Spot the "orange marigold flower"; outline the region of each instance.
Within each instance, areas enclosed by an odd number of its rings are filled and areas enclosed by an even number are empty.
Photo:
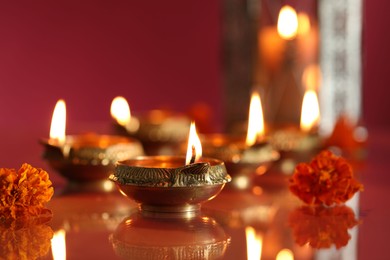
[[[297,196],[306,203],[319,205],[322,204],[330,206],[336,204],[341,204],[348,200],[358,191],[363,191],[363,185],[361,184],[354,178],[352,168],[347,161],[343,158],[335,155],[329,151],[323,151],[312,160],[309,164],[305,163],[301,163],[296,166],[294,173],[290,181],[289,187],[291,192]]]
[[[54,192],[48,173],[44,170],[35,168],[28,164],[23,164],[17,173],[14,169],[0,168],[0,190],[1,194],[0,205],[0,219],[3,223],[7,217],[10,216],[14,219],[20,217],[36,216],[40,214],[44,208],[44,204],[50,200]]]
[[[334,244],[337,249],[341,247],[346,246],[351,237],[347,231],[359,223],[359,221],[355,219],[355,215],[351,208],[344,206],[329,207],[319,206],[312,207],[310,206],[304,206],[296,209],[290,213],[288,223],[292,230],[295,242],[301,246],[308,244],[314,248],[329,248]]]

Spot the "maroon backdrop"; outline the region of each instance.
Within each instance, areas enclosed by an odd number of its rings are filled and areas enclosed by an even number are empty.
[[[0,5],[0,117],[2,125],[10,123],[24,123],[49,126],[52,111],[57,99],[63,98],[67,101],[69,126],[72,129],[72,121],[93,121],[110,120],[109,109],[111,99],[117,95],[128,97],[132,110],[139,111],[162,107],[168,107],[185,112],[193,103],[203,102],[213,107],[217,118],[220,118],[221,109],[219,71],[219,38],[220,31],[219,2],[215,0],[205,3],[201,1],[106,1],[77,1],[73,0],[61,1],[45,1],[3,1]]]
[[[365,122],[370,126],[390,126],[390,104],[389,100],[390,92],[390,86],[389,82],[390,74],[390,36],[387,27],[390,23],[390,2],[385,0],[366,0],[364,4],[364,24],[363,49],[364,53],[363,58],[364,62],[363,75],[363,105]]]
[[[122,95],[128,98],[133,111],[141,111],[159,107],[171,107],[185,112],[193,103],[204,102],[213,108],[216,122],[221,123],[222,111],[220,72],[220,1],[202,1],[136,1],[66,0],[56,1],[42,0],[38,1],[1,1],[0,6],[0,126],[2,130],[0,138],[1,149],[8,151],[0,160],[0,167],[13,167],[25,161],[41,163],[40,156],[41,149],[37,144],[37,139],[48,135],[52,110],[57,99],[64,98],[68,106],[68,129],[70,133],[81,122],[95,130],[91,122],[110,122],[109,107],[113,96]],[[390,125],[388,75],[390,59],[389,51],[390,37],[385,28],[390,22],[389,10],[390,2],[383,0],[371,0],[364,3],[364,32],[363,36],[364,80],[363,102],[365,123],[371,126]],[[22,146],[34,146],[33,154]],[[9,138],[9,133],[15,134],[20,138]]]

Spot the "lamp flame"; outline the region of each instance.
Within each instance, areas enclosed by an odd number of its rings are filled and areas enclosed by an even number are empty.
[[[311,90],[307,90],[305,93],[303,100],[302,106],[301,117],[300,126],[301,130],[305,132],[309,132],[314,126],[318,125],[320,119],[320,115],[318,99],[316,94],[315,91]]]
[[[247,251],[247,259],[250,260],[257,260],[261,259],[261,258],[263,239],[261,235],[256,233],[255,229],[252,227],[248,226],[245,230],[246,235]]]
[[[121,96],[119,96],[114,98],[111,104],[110,113],[111,111],[111,116],[117,121],[119,125],[125,126],[130,122],[131,116],[129,104],[125,98]]]
[[[65,142],[66,130],[66,105],[64,100],[60,99],[61,100],[58,100],[54,109],[51,123],[50,132],[50,139],[58,140],[59,144],[64,144]]]
[[[55,260],[65,260],[66,258],[66,233],[64,229],[60,229],[54,233],[53,237],[51,240],[51,246],[53,258]]]
[[[289,249],[283,249],[280,251],[279,252],[276,257],[276,260],[294,260],[294,256],[293,252]]]
[[[282,7],[279,13],[277,25],[277,29],[279,34],[283,39],[287,40],[291,40],[295,38],[297,34],[298,30],[298,19],[296,11],[290,6],[287,5]]]
[[[298,13],[297,20],[298,18],[298,34],[300,35],[304,35],[310,32],[311,26],[309,16],[305,13],[301,12],[303,13]]]
[[[186,165],[193,163],[199,160],[202,155],[202,148],[200,140],[196,131],[196,127],[194,122],[191,122],[189,134],[187,150],[186,157]]]
[[[264,135],[264,121],[261,101],[260,96],[258,93],[254,92],[251,97],[249,113],[248,126],[248,128],[246,140],[246,145],[251,146],[255,144],[257,140],[261,139]]]

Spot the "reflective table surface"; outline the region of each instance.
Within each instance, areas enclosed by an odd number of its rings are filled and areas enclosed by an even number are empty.
[[[254,175],[250,178],[243,178],[237,183],[230,184],[214,199],[203,204],[199,214],[188,216],[170,214],[140,213],[135,203],[123,196],[115,188],[110,192],[85,190],[70,185],[47,169],[53,178],[56,194],[47,206],[54,214],[50,222],[16,230],[4,227],[0,229],[1,248],[0,259],[188,259],[349,259],[386,259],[387,251],[387,238],[390,228],[386,221],[390,218],[389,202],[390,186],[389,166],[390,134],[384,130],[371,131],[365,159],[353,163],[355,173],[366,188],[364,192],[358,193],[343,206],[313,209],[305,206],[287,190],[288,175],[281,173],[278,163],[263,175]],[[112,188],[109,184],[106,189]]]

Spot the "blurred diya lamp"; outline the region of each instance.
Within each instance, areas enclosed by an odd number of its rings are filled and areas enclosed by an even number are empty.
[[[230,238],[216,221],[206,216],[196,216],[191,219],[150,217],[138,213],[132,215],[121,222],[110,236],[110,241],[117,256],[123,259],[221,259],[224,255],[230,242]]]
[[[202,147],[199,139],[196,133],[195,125],[191,124],[186,158],[178,156],[150,156],[140,157],[116,163],[115,173],[110,176],[110,179],[115,182],[121,193],[137,202],[142,212],[163,212],[170,213],[174,212],[188,214],[192,214],[199,210],[201,203],[210,200],[219,194],[226,183],[231,181],[231,177],[227,173],[224,163],[216,159],[201,157],[202,153]]]
[[[212,134],[203,136],[203,151],[204,155],[220,159],[224,161],[229,173],[235,177],[238,175],[248,175],[255,173],[256,171],[260,174],[264,174],[271,164],[275,161],[279,159],[279,153],[274,149],[272,145],[268,143],[264,136],[264,123],[260,97],[258,93],[253,93],[251,99],[249,112],[248,129],[246,138],[242,136],[237,136],[222,134]],[[233,185],[235,181],[235,178],[233,178]]]
[[[113,99],[111,106],[111,115],[115,121],[115,128],[118,133],[132,136],[141,141],[147,154],[149,155],[174,154],[176,149],[180,143],[186,140],[190,124],[190,120],[185,115],[167,110],[151,110],[144,114],[137,117],[131,115],[129,105],[125,98],[121,97],[117,97]]]
[[[66,108],[64,100],[59,100],[56,105],[53,115],[50,132],[50,139],[41,139],[40,142],[45,148],[43,157],[48,161],[49,165],[72,183],[91,183],[103,181],[107,181],[108,175],[115,169],[115,162],[131,158],[136,156],[143,155],[143,148],[139,141],[129,138],[121,136],[102,135],[91,133],[76,135],[66,135]]]
[[[306,161],[320,149],[320,138],[317,131],[320,118],[319,106],[317,96],[314,90],[307,90],[304,95],[301,114],[300,129],[291,126],[278,130],[274,131],[270,138],[270,142],[281,154],[282,159],[292,159],[291,167],[286,167],[286,172],[290,172],[295,167],[294,163],[297,161]]]

